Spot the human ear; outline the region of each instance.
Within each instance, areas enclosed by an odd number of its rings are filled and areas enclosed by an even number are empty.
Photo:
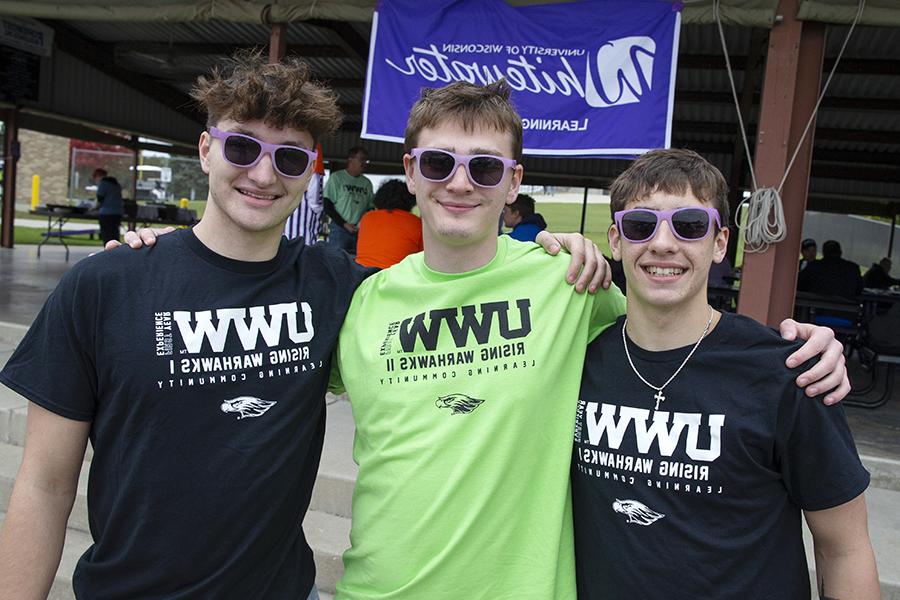
[[[715,234],[714,245],[713,262],[720,263],[724,260],[727,250],[730,231],[727,227],[718,229],[720,230]]]
[[[523,165],[517,164],[513,169],[513,174],[512,174],[510,187],[507,194],[506,204],[510,204],[515,201],[518,195],[524,171]]]
[[[201,133],[198,144],[198,151],[201,168],[204,173],[208,175],[210,171],[209,166],[209,155],[211,143],[211,137],[207,131]]]
[[[621,261],[621,250],[620,246],[621,240],[616,224],[612,224],[608,230],[607,235],[612,257],[617,261]]]
[[[409,154],[404,154],[403,159],[403,163],[407,188],[410,193],[414,195],[416,194],[415,185],[415,161],[413,156]]]

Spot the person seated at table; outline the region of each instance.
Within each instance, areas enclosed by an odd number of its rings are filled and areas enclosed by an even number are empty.
[[[815,240],[811,238],[805,238],[801,244],[801,258],[799,262],[799,271],[803,271],[810,263],[816,260],[817,254],[817,245]]]
[[[405,183],[399,180],[388,180],[381,185],[373,200],[375,210],[365,213],[359,223],[356,262],[365,266],[385,268],[397,263],[409,255],[423,250],[422,226],[420,218],[410,212],[416,203],[415,196],[409,192]]]
[[[889,274],[892,266],[892,262],[888,257],[884,257],[877,263],[874,262],[863,278],[863,283],[865,288],[880,289],[887,289],[894,285],[900,285],[900,279],[893,278]]]
[[[822,249],[822,258],[811,263],[798,274],[797,290],[823,295],[838,296],[845,298],[856,298],[862,291],[863,283],[858,264],[842,258],[842,250],[840,244],[834,240],[824,242]],[[834,328],[852,328],[856,320],[856,313],[848,306],[848,310],[817,309],[813,322]]]
[[[858,264],[842,258],[842,249],[840,243],[834,240],[828,240],[823,244],[822,251],[823,258],[809,264],[798,276],[798,290],[810,292],[818,294],[840,296],[850,298],[858,296],[863,288],[863,282]]]
[[[513,230],[507,235],[520,241],[534,241],[538,233],[547,228],[547,223],[541,214],[535,212],[535,200],[530,196],[519,193],[515,201],[505,206],[502,214],[504,225]]]

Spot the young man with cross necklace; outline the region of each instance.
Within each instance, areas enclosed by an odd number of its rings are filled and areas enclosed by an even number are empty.
[[[707,277],[711,264],[724,258],[729,232],[722,224],[727,211],[727,184],[719,171],[693,151],[657,150],[639,157],[610,188],[614,222],[608,233],[613,258],[622,261],[627,281],[627,312],[588,347],[576,420],[572,476],[579,599],[642,598],[810,598],[809,578],[801,530],[801,510],[813,534],[819,593],[821,598],[880,598],[877,575],[868,533],[863,493],[870,480],[857,455],[842,409],[805,398],[794,382],[798,369],[786,369],[784,360],[797,346],[746,317],[715,311],[707,303]]]

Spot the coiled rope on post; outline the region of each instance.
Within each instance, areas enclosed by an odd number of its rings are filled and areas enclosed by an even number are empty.
[[[816,118],[819,107],[853,32],[863,13],[866,0],[859,0],[857,12],[845,38],[826,81],[819,95],[806,126],[788,163],[777,188],[769,187],[759,188],[754,169],[744,122],[742,117],[731,65],[719,11],[720,0],[714,0],[713,6],[715,18],[725,59],[727,72],[736,109],[740,131],[750,171],[752,186],[752,192],[748,201],[749,211],[743,233],[745,242],[744,252],[763,252],[772,244],[784,240],[787,233],[782,200],[780,195],[786,180],[812,125]],[[738,207],[735,222],[740,223],[741,203]],[[748,67],[744,77],[750,76]]]

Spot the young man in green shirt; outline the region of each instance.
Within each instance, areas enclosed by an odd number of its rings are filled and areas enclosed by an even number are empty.
[[[344,555],[345,575],[337,585],[338,599],[425,598],[432,600],[466,598],[565,599],[576,598],[569,465],[578,386],[586,345],[625,312],[624,298],[617,288],[583,296],[561,282],[568,261],[495,233],[502,208],[515,200],[523,174],[521,120],[508,101],[509,89],[503,81],[483,87],[460,82],[435,90],[426,90],[411,111],[405,137],[404,165],[409,189],[415,194],[422,215],[424,251],[367,279],[356,291],[339,338],[337,362],[357,425],[354,454],[359,470],[354,496],[351,547]]]
[[[359,221],[365,212],[373,209],[374,194],[371,181],[363,174],[368,161],[368,154],[363,147],[354,147],[349,150],[346,169],[332,172],[326,182],[324,190],[324,209],[332,221],[329,233],[329,243],[337,246],[355,256]]]

